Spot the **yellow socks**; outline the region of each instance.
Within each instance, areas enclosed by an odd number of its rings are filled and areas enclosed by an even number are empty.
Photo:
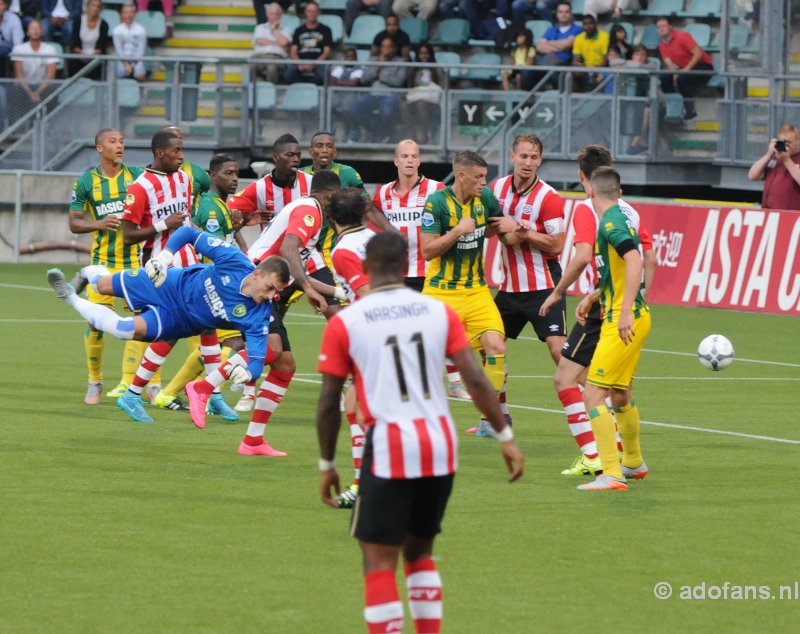
[[[180,369],[170,382],[164,389],[165,393],[171,396],[177,395],[181,393],[187,383],[194,380],[203,375],[204,371],[203,357],[200,353],[199,346],[189,354]]]
[[[132,384],[135,375],[148,344],[144,342],[129,340],[125,343],[123,352],[122,365],[122,374],[121,381],[129,385]]]
[[[616,431],[612,414],[605,405],[590,409],[588,413],[598,450],[599,456],[602,462],[604,475],[608,475],[622,480],[622,475],[616,443]],[[620,432],[623,427],[620,423]]]
[[[630,403],[622,407],[615,407],[616,418],[624,450],[624,454],[623,463],[626,467],[635,468],[641,465],[643,461],[640,445],[640,419],[638,409],[634,400]]]
[[[103,331],[97,331],[87,328],[85,334],[84,342],[88,369],[88,382],[98,382],[102,381],[102,361],[104,348]]]
[[[484,370],[486,375],[496,392],[500,393],[503,388],[505,377],[505,354],[499,355],[487,355],[485,359]]]

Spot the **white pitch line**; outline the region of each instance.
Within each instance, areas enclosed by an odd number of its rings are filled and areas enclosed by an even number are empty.
[[[34,323],[80,323],[84,324],[87,322],[84,320],[75,320],[53,319],[20,319],[0,318],[0,323],[23,323],[27,324]]]
[[[0,287],[5,288],[17,289],[24,290],[29,290],[47,292],[53,292],[51,287],[46,287],[35,286],[14,284],[6,283],[0,283]]]
[[[687,425],[673,424],[642,420],[640,424],[684,431],[694,431],[705,433],[751,439],[795,445],[800,445],[800,440],[796,440],[760,435],[743,433],[725,430],[720,430]],[[532,406],[509,404],[509,408],[529,411],[533,411],[564,416],[563,410],[559,410]],[[293,380],[306,383],[317,384],[321,384],[321,380],[298,378],[297,374]]]
[[[707,377],[687,376],[683,377],[675,376],[640,376],[636,375],[636,381],[645,380],[684,381],[800,381],[800,377],[746,377],[724,376],[713,376]],[[552,375],[508,375],[512,379],[552,379]]]

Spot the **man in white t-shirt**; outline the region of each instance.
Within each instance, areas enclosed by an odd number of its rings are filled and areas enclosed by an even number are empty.
[[[122,7],[120,14],[120,24],[115,27],[112,32],[112,38],[116,55],[122,58],[117,64],[117,78],[132,77],[139,81],[143,81],[146,77],[146,73],[142,59],[145,53],[147,41],[147,35],[144,27],[135,22],[136,6],[128,0]]]
[[[27,30],[28,41],[13,47],[11,54],[11,59],[13,63],[13,73],[16,80],[10,100],[10,124],[18,118],[28,112],[45,99],[53,88],[52,82],[56,75],[56,66],[58,62],[58,52],[52,45],[42,41],[42,26],[38,20],[32,20],[29,24]]]
[[[281,6],[276,1],[266,6],[267,23],[257,23],[253,35],[253,41],[254,53],[251,57],[252,60],[284,60],[288,58],[289,50],[294,29],[280,24],[283,13]],[[251,80],[255,81],[255,75],[258,74],[270,82],[277,83],[286,66],[273,63],[251,65]]]

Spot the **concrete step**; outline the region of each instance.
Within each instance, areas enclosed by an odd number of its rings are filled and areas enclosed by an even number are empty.
[[[246,75],[240,67],[225,67],[223,78],[224,84],[242,84]],[[216,74],[216,68],[212,65],[207,65],[203,67],[200,76],[200,84],[215,84],[217,79]],[[167,78],[166,71],[161,70],[152,72],[152,80],[164,82]]]
[[[224,54],[229,51],[233,52],[245,50],[252,51],[252,46],[251,37],[244,34],[244,39],[236,39],[231,37],[232,34],[228,32],[204,32],[202,37],[170,38],[165,41],[165,47],[172,49],[208,49],[216,56],[225,56]],[[241,51],[237,54],[241,57]]]
[[[181,16],[243,16],[255,18],[255,12],[251,3],[239,6],[221,6],[218,2],[212,5],[200,6],[195,4],[189,5],[184,5],[177,8],[174,15]]]
[[[255,25],[251,23],[231,23],[226,21],[226,23],[220,23],[217,21],[199,22],[194,19],[190,22],[176,21],[174,28],[174,33],[180,33],[182,37],[190,37],[183,33],[238,33],[245,33],[251,38],[255,28]]]

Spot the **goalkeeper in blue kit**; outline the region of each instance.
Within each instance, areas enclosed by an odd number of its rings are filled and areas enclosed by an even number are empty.
[[[260,375],[264,364],[272,305],[270,300],[288,284],[290,277],[287,261],[279,256],[271,256],[256,266],[239,250],[218,237],[189,227],[181,227],[170,238],[161,254],[147,263],[144,269],[124,271],[111,275],[105,267],[93,265],[82,268],[69,284],[60,269],[49,269],[47,277],[57,296],[73,308],[94,327],[123,340],[152,341],[184,338],[209,329],[239,330],[246,339],[247,365],[232,369],[230,378],[235,382],[244,382]],[[123,298],[131,309],[142,312],[134,317],[121,317],[108,307],[90,302],[78,296],[88,283],[99,294]],[[199,264],[183,268],[169,268],[173,254],[187,244],[192,244],[197,252],[213,261],[211,265]]]

